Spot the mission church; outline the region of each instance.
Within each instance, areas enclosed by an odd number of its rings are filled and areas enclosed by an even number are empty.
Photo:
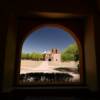
[[[49,51],[47,53],[46,51],[42,54],[44,54],[44,60],[47,61],[62,62],[61,61],[61,54],[60,50],[56,49],[58,48],[54,48]]]

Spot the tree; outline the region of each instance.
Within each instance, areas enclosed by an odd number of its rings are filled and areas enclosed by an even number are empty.
[[[40,53],[33,52],[32,55],[32,59],[35,60],[39,60],[43,59],[43,55]]]
[[[26,59],[26,54],[24,53],[22,53],[21,56],[22,59]]]
[[[79,58],[79,52],[78,47],[76,43],[74,43],[68,46],[68,47],[64,49],[61,55],[62,62],[63,61],[72,61],[70,60],[76,61],[77,60],[78,62]]]
[[[31,53],[22,53],[21,56],[22,59],[26,59],[37,60],[42,60],[43,58],[43,54],[35,52]]]

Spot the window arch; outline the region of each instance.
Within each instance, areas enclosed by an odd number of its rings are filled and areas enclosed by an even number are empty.
[[[30,33],[32,33],[33,30],[33,33],[38,30],[41,30],[42,28],[44,28],[44,27],[57,28],[57,29],[60,29],[64,31],[67,33],[68,32],[69,35],[73,38],[74,42],[76,42],[77,47],[78,46],[78,50],[79,50],[79,56],[80,56],[79,64],[80,63],[80,70],[79,69],[80,79],[79,80],[81,82],[83,79],[82,78],[83,75],[82,75],[83,73],[82,73],[82,47],[81,47],[81,44],[79,39],[78,36],[75,35],[72,31],[63,26],[58,24],[43,24],[38,26],[38,27],[36,27],[31,30],[31,32],[29,32],[29,36],[32,35]],[[41,60],[48,59],[48,61],[52,61],[52,59],[54,59],[51,54],[51,58],[50,58],[50,54],[49,54],[49,56],[48,56],[47,52],[45,53],[47,58],[43,58]],[[27,40],[28,36],[25,36],[24,39],[22,40],[23,41],[23,45],[22,46],[23,48],[24,42]],[[57,59],[56,61],[60,61]],[[20,72],[21,72],[21,69],[20,69]],[[22,50],[24,49],[22,48]],[[49,51],[48,53],[50,53]],[[51,50],[52,50],[52,47]],[[49,49],[49,48],[48,48]],[[28,55],[27,55],[28,56]],[[55,58],[56,59],[56,58]],[[22,64],[22,63],[21,63]],[[22,66],[22,65],[21,65]],[[69,69],[70,70],[70,69]],[[79,82],[78,83],[79,83]]]

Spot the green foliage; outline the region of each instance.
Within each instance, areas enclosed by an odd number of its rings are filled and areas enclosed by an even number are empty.
[[[24,53],[22,53],[21,56],[22,59],[25,59],[26,58],[26,54]]]
[[[79,52],[78,47],[76,43],[74,43],[68,46],[68,47],[64,49],[61,55],[62,62],[63,61],[73,61],[71,60],[75,61],[78,61],[79,59]]]
[[[43,55],[40,53],[32,52],[34,53],[22,53],[21,58],[24,59],[39,60],[42,60],[43,59]]]

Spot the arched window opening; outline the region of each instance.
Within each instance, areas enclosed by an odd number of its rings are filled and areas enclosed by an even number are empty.
[[[79,45],[77,40],[68,32],[58,27],[45,26],[31,32],[29,36],[27,37],[23,43],[22,48],[21,57],[20,72],[19,83],[22,84],[28,84],[28,85],[33,83],[33,85],[36,84],[65,84],[69,83],[71,84],[76,83],[80,83],[81,78],[80,80],[81,73],[80,75],[81,60],[80,45]]]

